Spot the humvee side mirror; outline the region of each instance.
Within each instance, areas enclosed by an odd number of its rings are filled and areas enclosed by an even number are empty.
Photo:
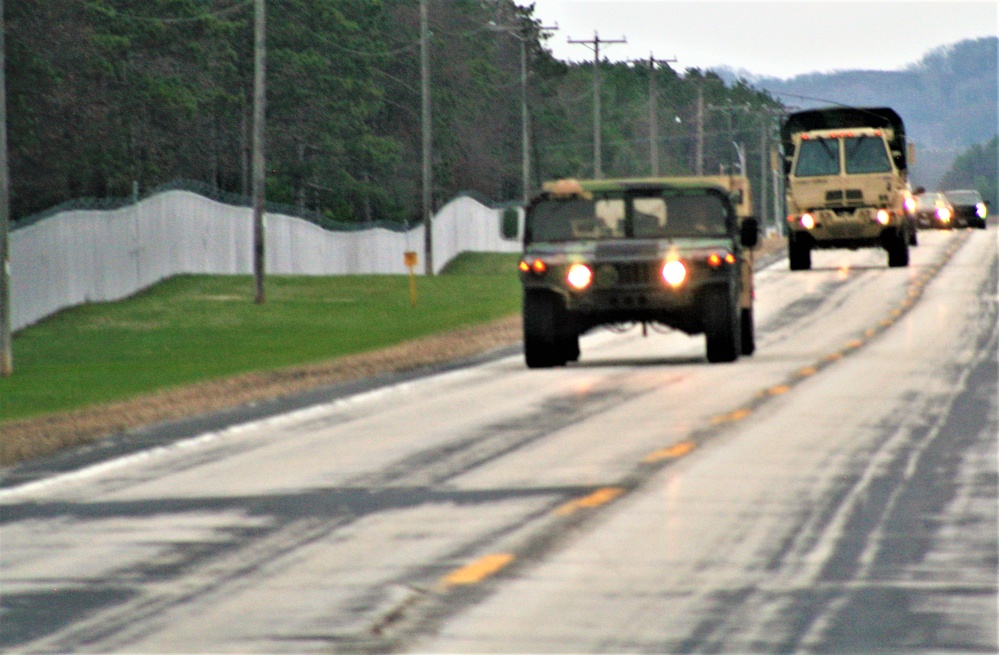
[[[747,217],[741,222],[740,229],[740,240],[742,245],[748,248],[752,248],[757,245],[759,237],[759,226],[756,217]]]

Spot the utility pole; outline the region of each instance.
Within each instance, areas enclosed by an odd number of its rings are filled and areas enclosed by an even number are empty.
[[[265,36],[266,13],[265,0],[255,0],[254,96],[253,105],[252,179],[253,195],[253,260],[255,284],[255,304],[265,303],[265,236],[264,221],[266,173],[264,151],[266,82],[266,59]]]
[[[750,108],[748,104],[740,105],[726,104],[728,105],[709,105],[705,108],[712,111],[719,111],[725,113],[727,121],[728,138],[733,148],[729,153],[729,174],[732,174],[734,166],[733,152],[739,156],[740,170],[741,175],[745,173],[744,158],[744,149],[734,140],[734,130],[732,116],[735,111],[749,112]]]
[[[489,29],[507,34],[518,40],[520,48],[521,86],[521,126],[522,148],[522,199],[524,206],[528,204],[530,197],[530,171],[531,167],[530,146],[530,120],[528,104],[528,78],[527,51],[528,37],[519,33],[512,27],[506,27],[490,22]],[[560,28],[557,24],[553,26],[540,26],[536,29],[540,32],[555,31]]]
[[[657,95],[656,82],[656,64],[667,64],[677,62],[676,57],[665,60],[656,60],[650,51],[649,64],[649,123],[650,161],[651,177],[658,177],[660,173],[659,160]]]
[[[5,27],[3,0],[0,0],[0,377],[7,377],[13,374],[10,284],[9,232],[9,173],[6,112],[5,49]]]
[[[593,73],[594,85],[593,89],[594,119],[594,135],[593,139],[594,145],[594,177],[598,179],[603,177],[602,162],[601,121],[599,53],[601,44],[608,44],[627,43],[626,39],[610,40],[601,39],[595,30],[593,39],[587,40],[576,40],[569,38],[567,43],[585,45],[594,51],[594,69]]]
[[[424,251],[425,275],[434,276],[432,222],[433,217],[432,196],[432,150],[430,77],[428,12],[427,0],[420,0],[420,33],[422,112],[422,157],[423,199],[422,206],[424,221]]]

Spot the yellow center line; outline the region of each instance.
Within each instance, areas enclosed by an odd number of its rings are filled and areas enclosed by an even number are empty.
[[[791,387],[785,384],[786,385],[778,385],[771,387],[768,391],[769,396],[775,396],[784,394],[790,391]]]
[[[664,460],[679,458],[689,453],[696,447],[696,443],[692,441],[684,441],[665,448],[654,451],[645,456],[642,461],[645,463],[653,463]]]
[[[752,410],[748,408],[742,408],[723,415],[717,416],[711,419],[711,424],[716,425],[722,423],[739,421],[745,418],[751,414]]]
[[[606,487],[597,490],[586,496],[568,502],[562,505],[555,510],[555,515],[566,516],[580,509],[597,507],[613,500],[624,493],[624,489],[619,487]]]
[[[441,584],[446,587],[475,584],[496,573],[514,560],[514,555],[507,553],[485,555],[473,562],[450,573],[441,580]]]

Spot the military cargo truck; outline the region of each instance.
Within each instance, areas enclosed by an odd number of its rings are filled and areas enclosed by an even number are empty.
[[[523,320],[525,360],[530,368],[561,366],[580,357],[579,336],[600,325],[642,324],[643,332],[651,323],[705,336],[708,361],[727,362],[754,351],[752,264],[750,249],[757,243],[759,225],[750,215],[749,185],[744,177],[731,178],[657,178],[609,180],[560,180],[547,183],[527,207],[523,255],[519,264],[523,291]]]
[[[915,225],[910,215],[912,198],[908,182],[908,163],[912,156],[911,144],[907,144],[903,121],[895,111],[886,107],[861,108],[838,107],[801,111],[788,115],[782,124],[781,137],[784,151],[788,231],[788,253],[791,271],[811,269],[811,250],[821,248],[883,248],[887,253],[889,267],[904,267],[909,263],[909,245],[915,243]]]

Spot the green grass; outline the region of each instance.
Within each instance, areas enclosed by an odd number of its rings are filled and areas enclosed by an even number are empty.
[[[417,277],[417,307],[411,306],[409,276],[340,276],[336,277],[270,276],[266,282],[267,303],[256,306],[252,276],[182,276],[169,279],[130,298],[112,303],[96,303],[68,309],[13,335],[14,376],[0,379],[0,421],[70,409],[126,398],[154,390],[243,373],[305,364],[372,350],[430,334],[489,321],[518,312],[520,301],[515,255],[461,255],[444,274],[431,278]]]

